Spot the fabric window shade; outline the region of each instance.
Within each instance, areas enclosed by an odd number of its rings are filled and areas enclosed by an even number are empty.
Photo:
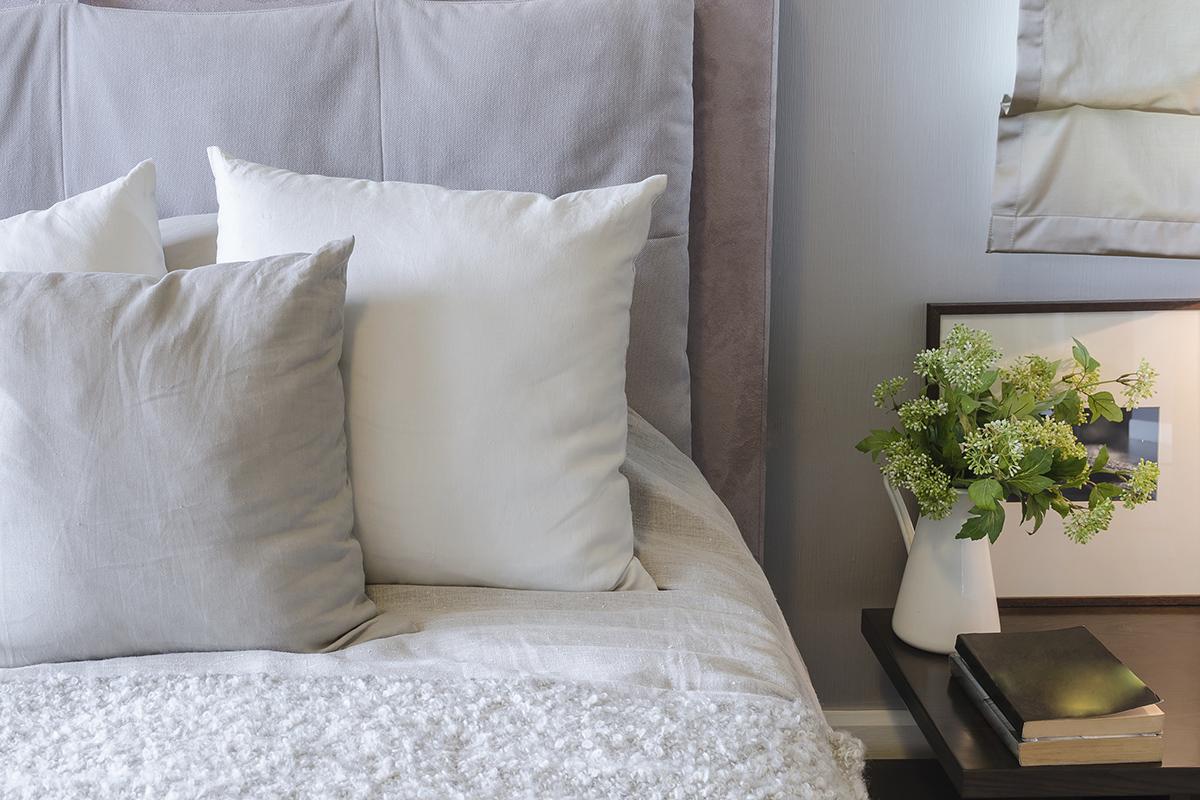
[[[1047,252],[1200,258],[1200,1],[1186,0],[1021,0],[1017,74],[1012,98],[1007,98],[999,123],[989,252]]]

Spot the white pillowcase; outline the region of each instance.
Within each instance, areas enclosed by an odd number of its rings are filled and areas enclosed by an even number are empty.
[[[625,360],[635,259],[647,240],[651,208],[666,186],[665,175],[624,186],[583,191],[552,199],[536,194],[493,191],[457,191],[426,185],[306,176],[238,160],[209,148],[219,203],[217,259],[230,262],[316,248],[328,240],[354,235],[357,243],[349,266],[343,370],[347,393],[347,421],[357,534],[362,544],[368,582],[492,586],[532,589],[594,591],[655,586],[635,557],[627,479],[620,473],[626,446]]]
[[[166,272],[158,224],[155,192],[156,176],[153,161],[144,161],[125,176],[95,189],[70,197],[45,210],[31,211],[0,221],[0,271],[29,272],[100,272],[127,273],[161,276]]]

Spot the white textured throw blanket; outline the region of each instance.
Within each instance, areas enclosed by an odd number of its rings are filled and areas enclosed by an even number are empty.
[[[102,679],[60,675],[37,681],[0,682],[0,796],[7,798],[284,798],[826,798],[867,799],[860,780],[861,744],[833,733],[808,703],[744,694],[638,690],[536,679],[458,680],[367,676],[308,677],[143,674]]]

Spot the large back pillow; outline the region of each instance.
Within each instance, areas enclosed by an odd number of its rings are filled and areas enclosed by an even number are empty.
[[[352,244],[344,241],[311,255],[283,256],[245,265],[214,265],[154,278],[129,275],[0,273],[0,667],[171,651],[266,649],[313,651],[328,647],[376,613],[365,592],[360,545],[352,536],[352,499],[347,477],[342,388],[338,367],[341,352],[346,263]]]
[[[0,218],[103,183],[143,158],[156,159],[161,217],[213,212],[217,209],[203,149],[214,142],[246,158],[304,173],[437,184],[453,188],[529,191],[553,195],[667,174],[670,183],[652,218],[649,243],[638,260],[627,377],[630,404],[687,451],[690,444],[690,381],[686,354],[689,270],[687,242],[692,163],[693,0],[525,0],[521,2],[444,2],[403,0],[271,1],[298,7],[222,13],[226,0],[108,0],[107,5],[135,5],[138,11],[57,2],[0,12],[0,67],[10,79],[0,82],[0,152],[20,153],[1,183]],[[36,75],[39,92],[28,91],[28,75]]]
[[[624,384],[634,260],[645,243],[652,206],[666,185],[664,176],[616,187],[583,191],[553,199],[529,193],[455,191],[427,185],[306,176],[234,159],[210,149],[219,202],[218,260],[245,260],[276,252],[308,249],[324,240],[354,233],[358,243],[350,266],[343,366],[357,529],[371,583],[468,584],[530,589],[589,590],[654,587],[635,556],[627,479],[619,471],[625,456],[627,413]]]

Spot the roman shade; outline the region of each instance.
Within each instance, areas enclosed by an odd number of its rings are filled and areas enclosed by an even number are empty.
[[[1000,116],[989,245],[990,252],[1046,252],[1200,258],[1200,3],[1188,0],[1021,0],[1017,73],[1012,97],[1006,99]]]

